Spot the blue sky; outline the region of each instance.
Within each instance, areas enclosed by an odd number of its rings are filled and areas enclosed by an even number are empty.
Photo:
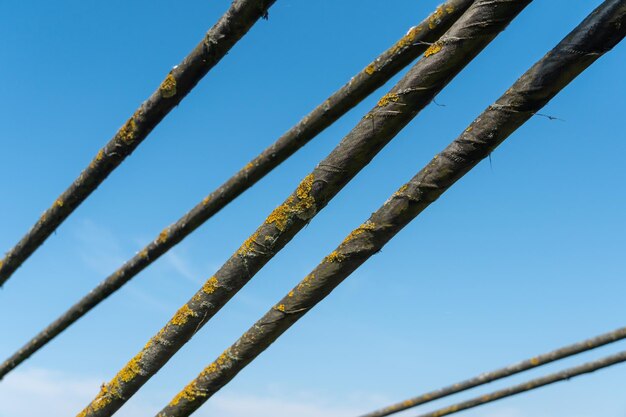
[[[625,137],[623,125],[626,45],[619,46],[588,70],[542,111],[562,120],[532,119],[493,154],[492,163],[482,162],[198,412],[198,416],[351,416],[623,325],[625,279]],[[0,356],[6,357],[242,166],[434,9],[439,0],[277,1],[267,21],[261,21],[19,271],[0,291]],[[173,2],[169,1],[49,2],[0,2],[0,146],[0,251],[8,250],[79,173],[100,148],[229,6],[227,0]],[[535,0],[501,36],[436,98],[440,106],[429,106],[308,226],[117,414],[122,417],[145,416],[156,411],[297,282],[390,195],[467,126],[488,105],[602,1]],[[98,390],[147,341],[335,145],[392,84],[393,80],[207,223],[203,227],[0,383],[0,417],[67,415],[78,412]],[[512,417],[626,417],[623,383],[626,367],[616,368],[468,412],[465,416]],[[625,348],[623,343],[489,387],[494,388]],[[406,413],[407,417],[434,408],[439,403]]]

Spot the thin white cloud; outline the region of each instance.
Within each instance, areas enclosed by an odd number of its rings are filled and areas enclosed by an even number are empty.
[[[204,280],[201,279],[201,275],[196,269],[191,262],[182,255],[174,251],[170,251],[165,255],[165,259],[170,268],[174,269],[174,272],[183,277],[192,283],[199,286],[203,284]]]
[[[102,382],[99,378],[80,376],[42,369],[17,370],[6,377],[0,385],[0,417],[74,416],[95,396],[94,388]],[[262,396],[229,393],[225,395],[219,395],[207,402],[194,416],[201,417],[217,416],[224,417],[321,417],[355,417],[361,410],[347,406],[335,406],[324,399],[312,394],[305,395],[299,394],[291,397],[285,393],[280,395]],[[143,417],[155,415],[170,398],[154,398],[154,394],[149,393],[142,398],[143,403],[134,400],[122,408],[116,415],[120,417]]]
[[[154,296],[147,292],[132,286],[128,286],[125,290],[127,293],[143,306],[155,310],[165,313],[170,314],[178,308],[178,306],[168,301]]]
[[[85,265],[97,274],[101,276],[106,276],[122,265],[125,260],[123,255],[123,251],[118,238],[108,229],[101,226],[90,220],[82,220],[80,227],[75,230],[74,234],[80,246],[80,256]]]
[[[75,230],[74,235],[80,246],[79,254],[84,264],[96,275],[97,279],[103,279],[108,276],[114,271],[123,265],[126,260],[124,246],[118,237],[110,230],[102,226],[91,220],[87,219],[81,222],[79,227]],[[162,300],[146,291],[135,286],[127,286],[126,291],[133,297],[143,305],[149,306],[150,308],[169,313],[176,307],[165,300]],[[178,272],[183,271],[188,274],[191,274],[190,269],[185,270],[186,265],[182,259],[174,263]]]
[[[76,415],[91,401],[97,392],[98,387],[104,379],[100,378],[80,376],[46,369],[31,368],[12,372],[0,383],[0,417],[27,417],[60,416],[67,417]],[[154,406],[134,401],[122,409],[116,416],[123,417],[140,417],[153,416],[159,410]]]

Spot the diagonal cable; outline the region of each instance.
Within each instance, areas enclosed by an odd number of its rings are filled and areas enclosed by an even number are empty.
[[[341,189],[435,97],[437,93],[503,30],[532,0],[477,0],[441,39],[425,52],[425,59],[420,60],[378,103],[339,144],[300,184],[291,196],[271,213],[266,220],[204,285],[142,349],[99,393],[79,416],[84,417],[109,416],[120,407],[153,375],[241,288],[321,210]]]
[[[613,355],[591,362],[542,377],[517,385],[487,394],[444,408],[431,412],[419,415],[418,417],[442,417],[456,413],[509,397],[517,395],[559,382],[568,380],[575,377],[590,373],[626,362],[626,350],[617,354]]]
[[[626,0],[609,0],[597,9],[560,43],[521,77],[495,104],[489,107],[454,141],[396,193],[364,223],[351,234],[291,291],[192,381],[159,413],[157,417],[181,417],[190,415],[231,380],[292,325],[303,316],[364,262],[377,252],[405,226],[528,120],[562,89],[626,35]],[[501,12],[504,4],[489,0],[479,0],[451,30],[470,21],[472,13],[483,8],[494,7]],[[445,36],[434,48],[444,52],[448,47]],[[515,0],[506,2],[507,5],[516,4]]]
[[[480,386],[485,385],[498,380],[566,358],[626,339],[626,327],[611,332],[552,351],[497,370],[484,373],[467,380],[461,381],[452,385],[417,396],[361,416],[363,417],[382,417],[396,413],[468,390]]]
[[[443,4],[423,22],[409,30],[407,34],[356,75],[345,85],[321,104],[258,156],[176,222],[164,230],[156,238],[53,322],[0,365],[0,379],[14,369],[71,325],[112,294],[190,234],[220,210],[325,129],[390,79],[420,55],[448,29],[469,7],[473,0],[450,0]]]
[[[45,241],[61,224],[108,176],[118,166],[128,157],[163,119],[228,52],[249,30],[258,20],[266,15],[269,8],[276,0],[235,0],[228,10],[208,32],[202,40],[181,63],[172,69],[160,86],[135,112],[118,131],[114,136],[97,154],[89,165],[69,187],[55,201],[45,212],[25,236],[0,261],[0,287],[4,284],[10,277]]]

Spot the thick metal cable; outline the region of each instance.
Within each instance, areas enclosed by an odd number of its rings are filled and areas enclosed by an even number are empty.
[[[207,282],[112,380],[104,386],[100,393],[80,415],[84,417],[109,416],[119,408],[187,342],[199,329],[324,207],[342,188],[434,98],[436,94],[510,23],[532,0],[477,0],[441,39],[425,52],[426,58],[419,61],[379,102],[340,143],[300,184],[291,196],[270,214],[268,218]]]
[[[444,408],[431,412],[419,415],[419,417],[441,417],[453,414],[499,400],[533,390],[562,381],[565,381],[575,377],[590,373],[609,367],[626,362],[626,351],[595,361],[542,377],[515,386],[500,390]]]
[[[160,86],[135,112],[106,145],[97,154],[90,164],[70,186],[67,190],[63,192],[45,212],[31,229],[0,261],[0,287],[4,284],[10,277],[45,241],[61,224],[139,145],[165,117],[228,52],[268,10],[275,0],[235,0],[228,10],[208,32],[202,40],[181,63],[172,69]]]
[[[448,29],[467,9],[474,0],[450,0],[443,4],[423,22],[410,29],[408,33],[355,76],[344,86],[306,116],[297,124],[221,186],[204,199],[175,223],[162,231],[156,238],[59,317],[0,365],[0,379],[16,367],[132,279],[161,256],[189,235],[211,217],[316,136],[320,132],[333,123],[419,56]]]
[[[241,371],[292,325],[329,294],[338,285],[369,258],[375,254],[405,226],[528,120],[562,89],[626,35],[626,0],[609,0],[597,9],[560,43],[521,77],[506,93],[485,111],[454,141],[396,193],[364,223],[356,229],[305,278],[190,383],[159,413],[157,417],[181,417],[190,415]],[[502,2],[491,0],[478,0],[441,40],[431,47],[427,60],[456,46],[460,39],[467,39],[456,34],[454,29],[472,21],[473,13],[494,8],[491,12],[501,12],[508,6],[520,4],[514,0]],[[498,20],[492,14],[489,21]]]
[[[408,399],[364,415],[361,417],[383,417],[440,399],[517,374],[538,367],[569,357],[601,347],[621,340],[626,339],[626,327],[571,345],[543,354],[503,368],[481,374],[472,378]]]

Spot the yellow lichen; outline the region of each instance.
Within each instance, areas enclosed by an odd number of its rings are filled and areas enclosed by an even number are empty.
[[[283,304],[281,304],[276,307],[276,310],[283,312],[285,312],[285,305]]]
[[[127,383],[133,380],[141,372],[140,361],[142,357],[143,351],[130,360],[115,377],[107,384],[103,384],[97,396],[88,407],[83,410],[78,416],[82,416],[86,415],[88,411],[96,411],[101,409],[111,403],[114,397],[123,398],[123,394],[121,384],[122,382]]]
[[[161,329],[157,335],[152,337],[148,341],[144,346],[142,350],[142,352],[147,350],[151,348],[155,343],[161,335],[163,331],[163,329]]]
[[[469,126],[466,130],[465,132],[469,133],[470,132],[473,130],[473,126]]]
[[[453,5],[447,5],[445,9],[448,14],[454,13],[455,9]]]
[[[249,170],[255,166],[253,162],[249,162],[244,168],[244,170]]]
[[[87,414],[87,412],[95,412],[103,408],[112,402],[112,397],[105,392],[101,391],[95,399],[82,411],[76,417],[85,417]]]
[[[106,384],[104,383],[102,384],[101,385],[100,390],[98,396],[103,396],[109,393],[109,390]]]
[[[249,237],[242,245],[237,252],[241,255],[245,255],[249,254],[254,251],[254,246],[259,235],[259,231],[257,231]]]
[[[219,366],[221,366],[225,364],[228,358],[228,350],[226,350],[220,355],[216,361]]]
[[[207,394],[197,388],[195,381],[188,385],[173,398],[169,405],[171,406],[175,406],[179,404],[181,400],[185,400],[189,402],[195,401],[199,397],[205,397]]]
[[[228,359],[228,350],[226,350],[213,362],[202,371],[201,376],[202,377],[206,377],[212,373],[213,373],[219,370],[219,368],[226,364]]]
[[[288,293],[288,297],[292,297],[294,296],[294,292],[293,290]],[[1,268],[1,264],[0,262],[0,266]]]
[[[55,205],[60,208],[63,207],[64,203],[62,199],[58,199],[55,201]]]
[[[102,409],[108,405],[112,402],[113,398],[112,396],[107,394],[103,394],[101,397],[97,397],[94,401],[91,406],[91,411],[95,412],[101,409]]]
[[[435,43],[432,45],[425,51],[424,56],[424,57],[428,57],[436,54],[440,52],[442,49],[443,48],[441,44],[439,43]]]
[[[446,9],[444,9],[443,5],[440,5],[437,9],[429,18],[429,28],[434,30],[441,21],[441,18],[444,16]],[[452,11],[454,10],[452,7]]]
[[[394,93],[389,93],[385,95],[378,101],[377,106],[380,107],[384,107],[393,102],[395,102],[394,103],[399,101],[400,97],[398,94]]]
[[[147,258],[148,256],[148,251],[147,249],[143,249],[139,254],[140,257],[143,258]]]
[[[310,174],[305,177],[296,190],[296,194],[300,200],[300,204],[302,208],[307,209],[311,207],[315,204],[315,200],[313,198],[310,194],[312,189],[313,181],[313,176],[314,175]]]
[[[341,262],[345,259],[345,256],[341,254],[336,251],[332,251],[324,260],[326,263],[330,263]]]
[[[143,352],[141,352],[128,362],[126,366],[118,373],[117,377],[124,382],[129,382],[135,378],[141,371],[140,362]]]
[[[405,191],[407,190],[409,186],[408,184],[405,184],[399,188],[393,195],[393,197],[400,197],[404,196]]]
[[[209,203],[210,199],[210,196],[205,197],[202,201],[202,205],[205,206]]]
[[[405,48],[413,44],[415,41],[419,32],[422,30],[421,26],[414,26],[408,31],[406,35],[401,38],[390,50],[391,54],[396,55]]]
[[[365,68],[365,72],[369,75],[371,75],[375,73],[376,69],[376,67],[374,63],[372,63]]]
[[[147,342],[142,351],[146,351],[151,348],[151,347],[157,343],[164,342],[163,337],[163,336],[165,332],[165,328],[162,328],[160,331]],[[165,343],[167,343],[166,340]]]
[[[160,233],[157,239],[157,241],[159,244],[163,244],[166,242],[169,235],[169,229],[166,228]]]
[[[292,217],[293,216],[300,216],[304,215],[311,210],[315,208],[315,200],[311,194],[313,182],[313,175],[310,174],[306,177],[305,177],[296,190],[295,196],[291,196],[281,205],[274,210],[268,217],[265,222],[267,224],[274,224],[279,231],[284,231]]]
[[[297,290],[300,291],[304,289],[306,287],[310,287],[311,285],[311,281],[315,279],[315,275],[313,274],[308,274],[297,286]]]
[[[539,359],[535,357],[530,360],[531,365],[536,366],[538,366],[540,363]]]
[[[343,244],[350,242],[350,241],[367,231],[371,231],[375,229],[375,224],[369,221],[367,221],[367,222],[358,227],[357,229],[353,230],[343,242]]]
[[[195,317],[197,314],[186,304],[180,308],[171,320],[171,323],[174,325],[181,326],[187,323],[190,317]]]
[[[190,402],[195,400],[197,391],[195,388],[195,384],[192,383],[188,385],[173,398],[169,404],[169,406],[175,406],[179,404],[181,400],[185,400]]]
[[[270,224],[274,224],[280,231],[284,231],[286,227],[292,213],[292,208],[295,204],[294,205],[295,200],[293,196],[290,196],[285,202],[274,210],[272,212],[266,219],[265,223]]]
[[[203,370],[202,375],[204,377],[205,377],[210,374],[215,372],[218,370],[218,366],[216,362],[213,362]]]
[[[101,148],[97,154],[96,156],[91,162],[89,166],[90,168],[94,168],[96,164],[102,160],[104,156],[104,152]]]
[[[134,120],[134,116],[129,119],[119,131],[118,136],[121,140],[127,144],[133,143],[135,135],[136,125]]]
[[[219,287],[219,283],[216,277],[214,276],[205,282],[205,283],[202,288],[202,291],[206,294],[210,294],[214,293],[217,288]]]
[[[162,83],[159,88],[161,93],[162,97],[167,98],[173,97],[177,91],[177,84],[176,80],[172,74],[169,74]]]

